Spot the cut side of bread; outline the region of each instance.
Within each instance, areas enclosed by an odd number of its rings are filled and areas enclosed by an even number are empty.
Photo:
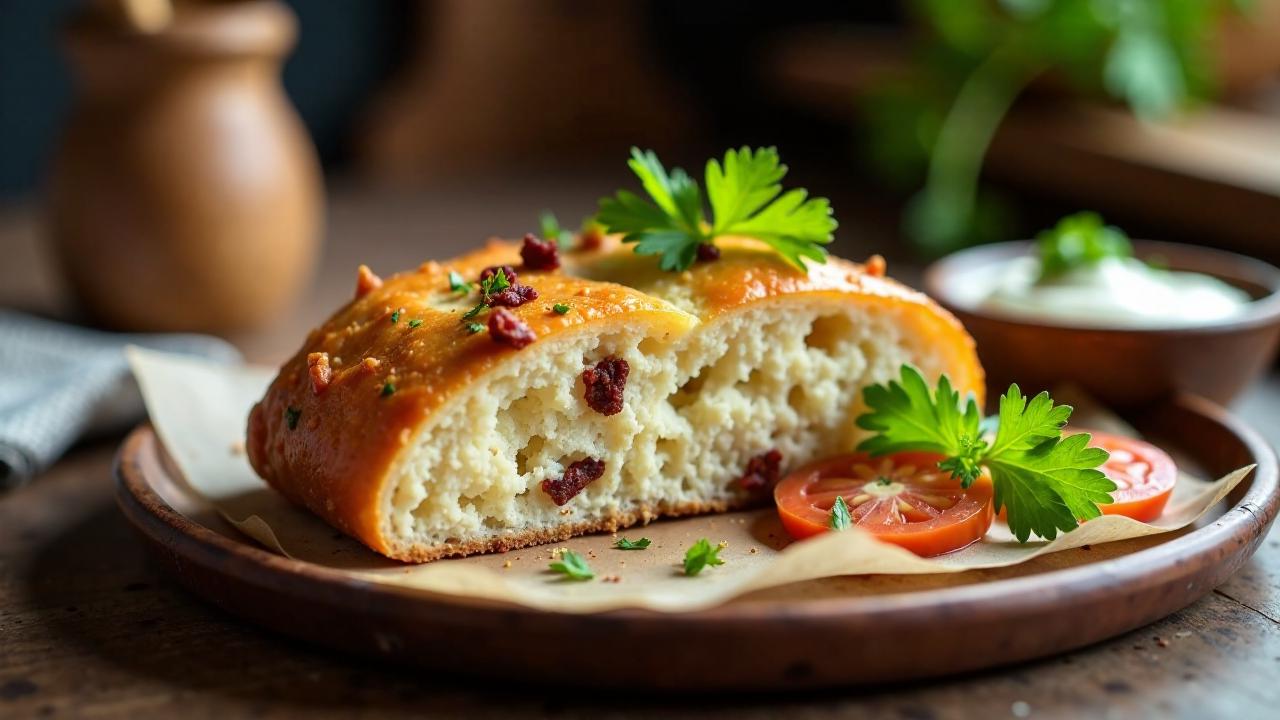
[[[492,340],[440,328],[478,349],[445,357],[469,364],[463,379],[431,375],[438,339],[426,340],[433,352],[391,354],[394,364],[420,363],[417,376],[399,372],[395,397],[373,399],[376,378],[360,392],[321,398],[286,368],[250,422],[250,454],[255,466],[275,487],[388,556],[411,561],[518,548],[593,531],[614,530],[660,517],[731,509],[769,502],[776,473],[855,446],[863,387],[895,378],[901,365],[913,364],[931,378],[947,372],[961,389],[981,393],[981,374],[971,343],[955,321],[922,296],[843,261],[813,270],[807,278],[776,262],[763,261],[771,273],[795,283],[772,282],[765,292],[748,292],[761,255],[747,244],[742,265],[735,269],[733,245],[711,273],[729,273],[738,283],[654,273],[645,267],[630,273],[623,298],[614,297],[603,310],[593,304],[631,265],[653,261],[606,250],[564,267],[555,280],[520,274],[541,296],[519,309],[538,333],[538,340],[519,350],[494,351]],[[328,332],[314,334],[304,351],[329,346],[347,368],[362,356],[383,357],[384,335],[354,341],[341,330],[354,322],[339,315]],[[628,368],[619,410],[607,415],[588,403],[584,371],[619,360]],[[545,487],[601,463],[604,469],[562,503]],[[365,449],[341,435],[363,418],[380,438],[396,432],[396,442]],[[400,307],[402,297],[365,310],[347,308],[363,322],[388,323],[381,311]],[[488,256],[447,265],[472,269],[507,258],[491,248]],[[293,431],[274,417],[284,408],[301,411]],[[558,301],[573,306],[564,316],[547,310]],[[354,466],[343,453],[360,453],[366,463]],[[555,283],[572,278],[573,293]],[[399,395],[421,388],[413,401]]]
[[[424,427],[398,463],[386,488],[385,534],[397,539],[396,555],[477,552],[563,538],[585,530],[611,530],[662,515],[677,515],[738,507],[755,499],[740,483],[751,458],[777,449],[786,466],[848,449],[854,442],[862,386],[894,378],[904,362],[930,369],[930,350],[901,332],[891,313],[866,313],[847,305],[798,299],[773,302],[724,316],[668,342],[636,326],[601,335],[585,332],[532,345],[454,400]],[[582,370],[612,356],[627,361],[630,370],[621,412],[607,417],[586,406]],[[588,458],[604,461],[604,474],[561,507],[539,488],[543,480],[560,477],[571,463]]]

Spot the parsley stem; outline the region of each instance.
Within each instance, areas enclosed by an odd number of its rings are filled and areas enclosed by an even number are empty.
[[[962,85],[940,128],[931,154],[925,187],[911,200],[906,221],[910,233],[930,251],[940,254],[953,248],[963,240],[972,223],[976,203],[978,181],[984,159],[997,129],[1016,98],[1031,81],[1047,69],[1047,64],[1032,59],[1019,41],[1009,41],[995,49],[968,77]]]

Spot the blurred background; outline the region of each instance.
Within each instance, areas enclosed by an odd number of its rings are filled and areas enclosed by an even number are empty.
[[[857,258],[878,251],[910,282],[922,262],[970,244],[1027,237],[1081,207],[1098,211],[1132,235],[1218,246],[1278,260],[1274,232],[1280,223],[1280,2],[1265,0],[915,0],[875,3],[798,0],[786,3],[655,0],[316,0],[220,2],[0,0],[0,303],[46,315],[124,330],[200,330],[230,336],[252,358],[276,360],[348,294],[358,262],[388,273],[472,246],[490,235],[516,236],[537,228],[538,212],[551,209],[569,227],[593,212],[597,198],[633,184],[624,163],[630,145],[652,148],[668,163],[696,169],[731,145],[775,145],[792,170],[788,182],[831,198],[840,225],[834,251]]]

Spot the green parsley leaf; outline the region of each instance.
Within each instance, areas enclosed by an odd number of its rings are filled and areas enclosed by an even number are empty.
[[[1145,120],[1156,121],[1170,117],[1191,95],[1186,71],[1181,63],[1178,33],[1161,27],[1167,21],[1157,9],[1154,13],[1142,4],[1137,4],[1131,8],[1119,3],[1124,9],[1105,19],[1115,28],[1115,37],[1106,55],[1103,71],[1103,84],[1110,94],[1127,102],[1137,116]]]
[[[560,560],[549,564],[549,570],[565,575],[565,579],[577,581],[584,581],[593,579],[595,575],[582,556],[575,552],[569,550],[565,550],[560,553]]]
[[[636,242],[635,253],[641,255],[660,255],[659,268],[665,271],[681,271],[691,266],[696,258],[697,247],[703,241],[691,242],[689,233],[674,230],[670,231],[651,231],[633,235],[624,235],[624,242]]]
[[[567,314],[571,310],[571,306],[567,304],[563,303],[555,303],[552,308],[555,313],[562,315]]]
[[[1014,384],[1000,400],[1000,426],[984,463],[991,473],[994,484],[994,506],[997,512],[1004,506],[1010,530],[1024,543],[1032,532],[1051,541],[1059,530],[1066,532],[1078,527],[1078,521],[1100,516],[1097,505],[1112,503],[1110,494],[1117,486],[1097,468],[1107,461],[1108,453],[1104,449],[1087,447],[1090,437],[1087,433],[1061,437],[1061,428],[1072,413],[1070,406],[1054,406],[1048,394],[1042,392],[1028,403]]]
[[[796,189],[783,193],[781,182],[787,171],[774,148],[764,148],[754,151],[745,147],[727,152],[723,162],[712,159],[706,164],[705,181],[713,219],[709,224],[705,217],[701,191],[696,181],[678,167],[668,173],[654,153],[632,148],[632,158],[628,163],[653,202],[624,190],[601,200],[596,220],[606,232],[623,234],[623,242],[635,243],[636,254],[660,256],[659,265],[663,270],[678,271],[692,266],[699,245],[725,235],[745,235],[764,241],[798,269],[805,270],[804,257],[822,263],[837,225],[826,198],[808,198],[806,190]]]
[[[570,249],[573,243],[572,233],[562,228],[556,216],[549,210],[544,210],[539,216],[539,225],[540,233],[543,239],[556,242],[561,251]]]
[[[412,328],[416,328],[420,327],[423,323],[423,319],[413,319],[408,322],[408,327]]]
[[[472,322],[466,324],[466,328],[469,334],[475,334],[484,330],[486,325],[480,323]]]
[[[713,159],[707,163],[706,178],[709,199],[715,220],[714,231],[723,232],[746,221],[781,193],[781,181],[787,171],[786,166],[780,164],[779,157],[774,147],[761,149],[753,156],[749,148],[744,147],[740,151],[728,150],[722,164]]]
[[[1052,541],[1059,531],[1066,532],[1101,513],[1097,505],[1110,503],[1115,484],[1097,469],[1109,456],[1105,450],[1087,447],[1090,438],[1086,433],[1062,437],[1061,431],[1071,415],[1072,407],[1055,404],[1044,391],[1028,401],[1015,384],[1001,397],[993,438],[988,429],[992,423],[982,421],[971,397],[964,406],[944,375],[932,395],[920,372],[904,365],[900,382],[868,387],[863,393],[869,412],[858,418],[857,426],[877,433],[860,444],[858,448],[874,455],[905,451],[929,451],[947,456],[938,465],[968,486],[986,469],[994,485],[994,509],[1006,508],[1008,526],[1021,543],[1034,534]]]
[[[724,561],[717,556],[722,548],[718,545],[712,545],[706,538],[702,538],[692,545],[686,552],[683,564],[684,573],[688,576],[697,576],[705,567],[723,565]]]
[[[389,396],[396,392],[395,384],[389,381],[383,384],[380,394],[383,398]]]
[[[846,530],[852,526],[852,519],[847,505],[843,497],[838,495],[831,509],[829,521],[829,526],[832,530],[841,531]]]
[[[652,542],[647,538],[640,538],[639,540],[633,541],[624,537],[615,541],[615,548],[623,550],[640,550],[648,548]]]
[[[295,430],[300,420],[301,410],[293,407],[286,407],[285,416],[287,427],[291,430]]]
[[[998,428],[990,449],[991,454],[998,455],[1006,451],[1030,449],[1039,445],[1044,441],[1057,438],[1072,414],[1072,407],[1063,405],[1055,405],[1047,392],[1041,392],[1028,403],[1022,394],[1018,386],[1014,383],[1000,399]]]
[[[801,258],[806,257],[825,264],[827,252],[823,246],[831,242],[836,225],[828,200],[824,198],[807,199],[807,191],[799,189],[789,191],[756,215],[728,229],[727,233],[753,237],[767,243],[792,264],[803,269],[804,264]]]
[[[403,312],[403,307],[394,311],[390,316],[390,323],[394,324],[398,323],[399,318]]]
[[[944,468],[961,478],[967,487],[980,473],[976,460],[986,448],[981,429],[981,415],[974,398],[970,396],[961,410],[960,395],[951,386],[947,376],[942,376],[932,397],[924,377],[914,367],[903,365],[900,372],[901,380],[864,388],[864,400],[870,411],[856,419],[857,426],[877,433],[860,443],[857,449],[876,455],[912,450],[934,452],[948,456],[949,466]]]
[[[511,283],[507,277],[504,269],[498,268],[495,272],[488,277],[481,280],[480,283],[482,296],[486,300],[492,295],[502,291],[510,287]]]
[[[1041,265],[1040,281],[1054,278],[1072,270],[1095,264],[1107,258],[1126,258],[1132,256],[1132,246],[1126,234],[1118,228],[1105,224],[1098,214],[1090,212],[1081,212],[1063,218],[1052,228],[1039,233],[1036,238],[1037,250]]]
[[[487,305],[483,302],[482,302],[463,314],[462,321],[464,322],[475,317],[487,308]]]
[[[464,279],[463,276],[455,271],[450,270],[448,274],[449,285],[452,292],[462,294],[466,294],[470,292],[472,288],[472,284]]]

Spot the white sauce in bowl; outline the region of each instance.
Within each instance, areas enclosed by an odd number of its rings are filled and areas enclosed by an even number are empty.
[[[981,302],[982,309],[996,311],[1006,315],[1044,320],[1085,327],[1126,328],[1148,328],[1187,327],[1229,320],[1244,313],[1252,298],[1244,291],[1206,274],[1155,269],[1135,258],[1107,258],[1087,266],[1073,269],[1054,277],[1039,281],[1040,261],[1034,257],[1023,257],[989,267],[988,287],[994,288]]]

